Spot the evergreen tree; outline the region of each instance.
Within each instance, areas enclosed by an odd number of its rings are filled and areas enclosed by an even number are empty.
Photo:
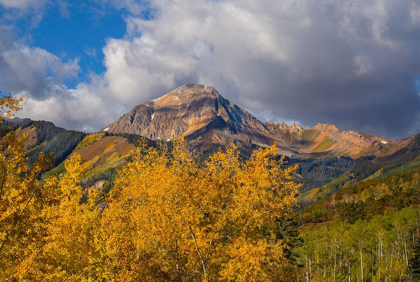
[[[420,281],[420,238],[418,237],[413,247],[413,254],[411,258],[410,259],[410,263],[409,263],[413,281]]]

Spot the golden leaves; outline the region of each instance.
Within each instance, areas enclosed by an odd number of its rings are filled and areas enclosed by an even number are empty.
[[[226,153],[217,152],[202,165],[190,157],[184,148],[185,142],[182,138],[174,141],[174,149],[170,150],[164,146],[159,148],[139,148],[133,162],[122,169],[108,202],[109,208],[105,210],[102,216],[110,222],[120,221],[119,225],[126,225],[131,227],[116,230],[124,240],[120,243],[130,245],[133,249],[125,254],[124,261],[142,260],[133,254],[141,254],[155,262],[154,267],[159,269],[158,273],[173,280],[180,277],[202,280],[232,280],[230,273],[242,273],[244,265],[238,261],[254,262],[252,271],[244,276],[243,281],[256,281],[272,272],[272,262],[276,261],[280,265],[285,262],[282,253],[282,243],[274,238],[275,221],[291,212],[299,186],[292,182],[292,173],[297,167],[286,168],[282,167],[283,159],[275,154],[275,146],[255,151],[249,160],[242,162],[236,149],[227,149]],[[114,259],[122,259],[119,252]],[[122,244],[119,249],[125,249]],[[159,278],[152,276],[151,280]]]
[[[46,161],[43,155],[31,170],[27,167],[22,141],[11,136],[7,147],[0,152],[0,280],[87,281],[279,281],[284,267],[288,264],[283,251],[284,243],[276,237],[276,221],[291,214],[299,187],[292,179],[297,166],[284,167],[284,158],[277,155],[275,146],[254,151],[249,160],[241,160],[237,148],[229,148],[224,152],[218,151],[202,163],[191,156],[186,149],[186,141],[183,137],[173,140],[173,149],[161,143],[156,147],[148,147],[145,141],[137,149],[133,161],[121,169],[110,193],[104,199],[99,190],[81,188],[80,181],[85,169],[81,156],[75,154],[65,162],[66,173],[59,176],[50,176],[40,184],[38,180]],[[3,99],[0,108],[18,109],[18,104],[13,100]]]
[[[24,97],[14,98],[10,95],[7,96],[3,97],[1,97],[0,102],[0,112],[4,113],[6,116],[10,118],[13,117],[12,111],[17,111],[21,109],[20,102],[22,102]],[[0,124],[2,120],[2,116],[0,116]]]
[[[46,169],[46,158],[42,155],[32,168],[27,167],[27,159],[23,147],[24,138],[17,139],[13,133],[9,133],[4,140],[4,146],[0,151],[0,280],[5,280],[22,279],[22,277],[29,277],[36,271],[31,267],[33,261],[41,249],[41,242],[45,231],[44,224],[47,220],[46,215],[42,209],[45,204],[48,197],[44,198],[41,192],[41,186],[38,180],[40,173]],[[14,110],[19,108],[18,104],[20,100],[14,100],[9,96],[0,100],[0,109],[8,108]]]

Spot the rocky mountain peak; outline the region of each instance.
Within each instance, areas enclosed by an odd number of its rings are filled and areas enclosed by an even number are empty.
[[[205,87],[201,85],[188,84],[177,88],[160,97],[137,106],[114,123],[103,129],[112,133],[132,133],[142,135],[151,139],[170,139],[175,136],[182,134],[186,136],[193,134],[202,129],[215,127],[220,128],[226,127],[233,132],[239,132],[249,127],[259,127],[264,128],[264,126],[246,111],[238,107],[221,96],[214,87]]]
[[[241,150],[249,152],[256,146],[268,146],[276,142],[281,152],[291,156],[300,156],[310,158],[315,154],[317,158],[324,156],[338,155],[357,156],[369,154],[378,155],[390,153],[399,148],[401,144],[385,141],[381,143],[384,139],[378,136],[344,131],[331,124],[319,123],[312,128],[306,129],[295,123],[289,126],[285,123],[262,123],[248,112],[221,96],[215,88],[197,84],[185,84],[156,99],[147,101],[135,107],[116,121],[102,130],[111,133],[128,133],[141,135],[153,140],[163,139],[168,141],[182,134],[186,137],[192,150],[199,153],[211,149],[215,146],[230,146],[235,143]],[[386,148],[374,144],[387,144]]]
[[[304,130],[305,129],[298,124],[297,123],[293,123],[291,127],[294,131],[299,133],[300,132]]]
[[[178,106],[184,104],[189,104],[191,101],[204,98],[205,97],[209,97],[213,96],[217,98],[221,95],[212,87],[204,87],[204,85],[196,84],[187,84],[177,88],[166,94],[158,98],[150,101],[154,103],[154,105],[162,107],[173,106]]]

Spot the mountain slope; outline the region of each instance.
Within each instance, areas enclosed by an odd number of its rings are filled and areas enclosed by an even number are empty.
[[[385,156],[395,153],[409,144],[410,138],[394,141],[376,135],[350,131],[345,131],[329,124],[318,124],[309,129],[305,129],[296,124],[289,126],[284,123],[263,123],[246,111],[223,97],[212,87],[188,84],[178,88],[157,99],[148,101],[135,107],[129,112],[110,125],[102,129],[103,132],[137,134],[155,140],[163,139],[168,140],[182,133],[186,137],[193,152],[200,154],[217,146],[230,146],[234,143],[244,152],[249,152],[255,146],[268,146],[276,142],[280,151],[288,156],[299,158],[321,158],[335,156],[346,156],[357,157],[366,155]]]
[[[299,195],[299,202],[304,206],[315,202],[321,199],[325,198],[344,187],[352,185],[359,182],[363,182],[383,179],[389,176],[403,174],[410,171],[418,169],[420,166],[420,133],[410,138],[409,144],[400,150],[392,154],[382,157],[364,157],[357,159],[352,167],[335,179],[328,183],[310,191],[302,191],[303,193]]]
[[[38,157],[41,152],[47,155],[52,154],[52,164],[57,165],[61,162],[75,149],[77,145],[86,135],[85,133],[72,130],[66,130],[62,128],[56,127],[53,123],[45,121],[33,121],[29,119],[22,120],[16,119],[4,120],[0,127],[0,138],[9,132],[14,130],[18,137],[26,136],[24,144],[24,148],[27,152],[29,165],[32,165]]]
[[[60,173],[65,171],[64,164],[64,160],[72,154],[77,153],[81,155],[85,171],[82,181],[84,185],[92,185],[99,181],[103,184],[107,181],[112,180],[118,168],[128,163],[129,159],[143,137],[137,135],[123,134],[115,135],[107,133],[86,134],[86,133],[56,127],[53,123],[44,121],[33,121],[29,119],[5,119],[0,126],[0,139],[10,132],[14,132],[18,138],[25,137],[24,146],[24,150],[27,152],[28,162],[31,166],[37,159],[40,153],[51,155],[54,168],[48,173]],[[154,146],[153,142],[147,140],[147,146]]]
[[[181,134],[187,137],[194,151],[202,152],[217,144],[223,146],[231,146],[234,142],[244,149],[250,150],[253,143],[270,144],[276,141],[264,125],[245,110],[240,108],[224,98],[213,88],[200,85],[184,85],[155,100],[148,101],[135,107],[128,113],[124,115],[114,123],[102,130],[112,133],[129,133],[138,134],[154,140],[162,139],[168,140]]]

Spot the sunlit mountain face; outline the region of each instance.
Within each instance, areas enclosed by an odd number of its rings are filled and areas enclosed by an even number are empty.
[[[246,154],[256,147],[265,147],[276,143],[280,151],[290,157],[299,158],[322,158],[336,156],[347,156],[358,157],[367,155],[384,156],[392,154],[406,146],[412,140],[408,138],[394,141],[372,134],[350,131],[344,131],[333,125],[319,123],[312,128],[306,129],[296,124],[290,126],[285,123],[276,123],[262,122],[240,107],[222,97],[215,88],[189,84],[179,87],[160,97],[140,104],[108,126],[104,127],[101,131],[111,133],[124,133],[137,134],[153,140],[164,140],[169,141],[173,138],[183,135],[187,138],[192,150],[199,154],[216,146],[231,146],[236,143]]]

